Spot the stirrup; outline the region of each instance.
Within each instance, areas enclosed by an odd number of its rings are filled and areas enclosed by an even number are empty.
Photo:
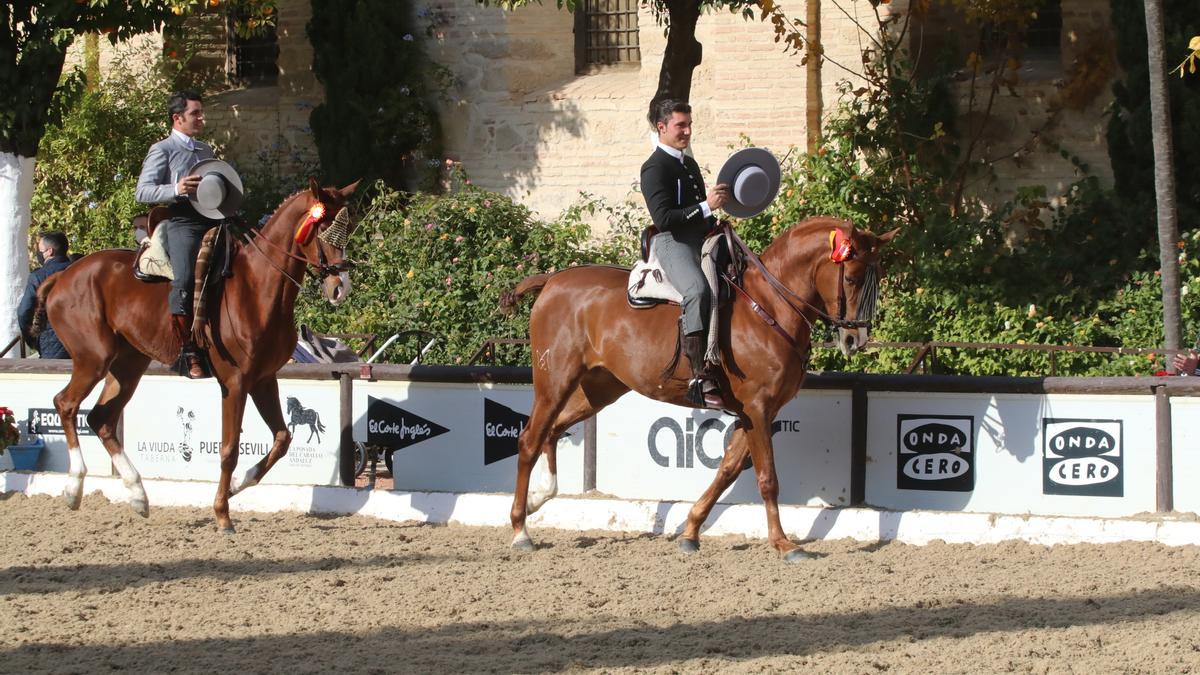
[[[177,374],[192,379],[205,379],[212,376],[211,371],[204,353],[192,347],[184,346],[171,369]]]
[[[715,381],[710,378],[694,378],[689,381],[687,396],[687,400],[695,406],[711,409],[725,409],[725,403],[719,387]]]

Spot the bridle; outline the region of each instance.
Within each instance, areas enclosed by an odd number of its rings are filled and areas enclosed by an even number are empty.
[[[738,253],[758,271],[778,297],[813,329],[813,322],[798,304],[807,308],[836,328],[854,330],[871,327],[878,297],[879,271],[879,261],[870,263],[864,281],[862,294],[854,319],[846,319],[847,301],[845,289],[845,262],[856,258],[857,254],[848,237],[838,234],[842,231],[836,228],[830,234],[831,250],[830,259],[838,265],[838,316],[833,316],[799,296],[785,285],[765,267],[758,255],[740,239],[727,222],[722,221],[720,226]],[[730,285],[745,297],[751,309],[769,326],[785,339],[795,352],[802,353],[795,339],[784,330],[770,313],[758,303],[732,275],[726,273],[722,275]]]
[[[298,288],[303,290],[303,285],[280,265],[258,243],[259,239],[284,256],[304,263],[305,274],[319,280],[332,276],[338,276],[354,267],[356,263],[345,258],[334,264],[329,264],[320,245],[316,246],[317,260],[313,260],[306,255],[302,246],[298,255],[266,238],[258,237],[258,230],[251,230],[244,234],[243,239],[262,255],[272,267]],[[322,216],[314,218],[315,206],[311,207],[305,223],[315,233],[326,220],[324,205],[320,202]],[[340,223],[345,229],[349,227],[347,207],[343,207],[334,218],[335,223]],[[340,242],[341,246],[326,240],[325,233],[316,234],[316,237],[345,252],[345,242]],[[313,238],[309,235],[308,242]]]

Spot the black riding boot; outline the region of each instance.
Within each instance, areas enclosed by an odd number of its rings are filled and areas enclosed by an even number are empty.
[[[191,336],[191,324],[190,317],[183,315],[173,315],[171,317],[173,333],[182,346],[181,351],[175,365],[175,371],[192,379],[201,379],[209,376],[202,363],[199,352]]]
[[[704,332],[685,335],[683,345],[684,352],[690,363],[692,376],[689,384],[687,397],[689,401],[695,405],[702,405],[707,408],[720,409],[725,407],[718,384],[709,371],[704,356],[706,349]]]

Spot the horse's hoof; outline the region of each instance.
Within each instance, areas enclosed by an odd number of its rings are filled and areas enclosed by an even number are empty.
[[[133,511],[144,518],[148,518],[150,510],[149,507],[148,502],[144,500],[137,500],[129,502]]]
[[[680,551],[685,554],[691,555],[699,552],[700,546],[698,540],[696,540],[681,538],[678,542],[678,546]]]
[[[809,560],[815,559],[815,556],[806,552],[799,548],[795,548],[784,554],[783,558],[786,563],[797,563]]]
[[[511,548],[518,551],[527,552],[531,552],[535,550],[535,546],[524,527],[522,530],[515,535],[511,544]]]
[[[225,528],[220,528],[220,533],[227,535],[232,535],[236,534],[236,529],[232,525]]]
[[[73,494],[69,492],[63,492],[62,498],[66,505],[70,510],[79,510],[81,503],[81,495]]]

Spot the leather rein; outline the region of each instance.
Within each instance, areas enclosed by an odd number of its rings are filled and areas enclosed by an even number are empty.
[[[727,221],[721,221],[720,228],[737,248],[737,252],[759,272],[778,297],[797,315],[809,325],[811,331],[814,326],[803,309],[797,306],[797,302],[814,312],[828,323],[838,328],[851,329],[870,328],[872,320],[855,319],[851,320],[845,318],[847,302],[844,283],[845,269],[844,260],[837,260],[839,273],[838,282],[838,317],[834,317],[799,296],[785,285],[765,267],[758,255],[745,244],[736,234]],[[806,357],[794,337],[787,333],[770,313],[758,303],[732,275],[725,273],[721,274],[731,286],[744,296],[755,314],[787,342],[792,350]]]
[[[318,260],[314,261],[305,255],[298,255],[276,244],[269,239],[262,238],[266,244],[286,257],[303,262],[305,266],[305,273],[317,279],[322,279],[328,276],[336,276],[353,268],[355,264],[347,259],[332,265],[327,264],[323,250],[318,244],[317,248]],[[299,289],[303,290],[302,282],[293,277],[266,252],[258,243],[260,231],[251,229],[243,237],[244,241],[248,243],[264,257],[271,266]]]

